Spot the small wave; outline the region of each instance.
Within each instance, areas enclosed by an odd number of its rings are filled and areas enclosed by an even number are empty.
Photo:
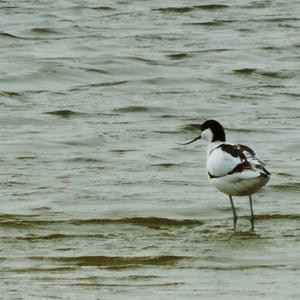
[[[237,69],[232,71],[236,74],[246,75],[249,75],[255,72],[257,70],[253,68],[241,68],[243,69]]]
[[[118,85],[124,84],[128,82],[127,80],[122,80],[124,81],[118,81],[106,82],[96,83],[88,85],[90,87],[108,87]]]
[[[280,94],[284,95],[288,95],[287,96],[299,98],[300,97],[300,93],[286,92]]]
[[[259,220],[270,220],[277,219],[294,220],[300,220],[300,214],[259,214],[261,215],[256,215],[255,218]]]
[[[22,92],[6,91],[1,91],[0,94],[0,96],[7,97],[24,97],[24,93]]]
[[[155,275],[130,275],[126,277],[125,278],[125,279],[134,280],[134,281],[137,280],[148,280],[159,279],[162,277]]]
[[[52,257],[38,256],[28,257],[32,260],[36,260],[39,261],[44,260],[59,263],[66,265],[87,266],[93,266],[109,268],[126,268],[144,266],[158,266],[173,265],[177,264],[181,260],[188,259],[192,259],[192,257],[184,256],[175,256],[169,255],[167,256],[134,256],[130,257],[114,256],[89,256],[67,257]]]
[[[32,27],[31,32],[41,34],[56,34],[60,33],[54,30],[54,29],[43,27],[35,27],[37,28],[33,28]]]
[[[150,59],[142,57],[136,56],[126,56],[126,59],[132,60],[134,61],[146,63],[152,65],[157,65],[159,64],[158,61],[157,61]]]
[[[294,17],[275,17],[270,18],[265,18],[257,20],[258,19],[252,20],[256,22],[259,21],[260,21],[264,23],[265,22],[277,22],[294,21],[299,21],[300,19],[300,18]]]
[[[65,160],[65,162],[74,163],[100,163],[104,162],[100,160],[95,158],[81,157],[74,157],[76,158],[72,158]]]
[[[268,84],[266,85],[261,85],[258,87],[263,88],[269,88],[276,89],[274,88],[279,89],[285,88],[285,86],[280,84],[276,84],[270,85],[272,84]],[[263,117],[262,118],[262,119],[266,117],[265,116]],[[255,86],[252,88],[256,88]],[[261,117],[257,117],[258,119]],[[272,117],[275,118],[275,116]]]
[[[102,69],[95,68],[81,67],[77,69],[79,69],[87,72],[91,72],[103,74],[109,74],[109,72]]]
[[[200,267],[197,269],[209,270],[226,271],[235,270],[239,270],[258,269],[272,269],[285,268],[288,266],[281,264],[269,264],[271,265],[265,264],[260,264],[256,265],[246,265],[228,266],[206,266]]]
[[[45,226],[53,224],[62,223],[61,221],[40,220],[29,220],[17,218],[16,219],[0,220],[0,227],[13,228],[27,228],[36,227]]]
[[[201,131],[201,124],[197,123],[199,124],[194,124],[194,123],[192,124],[187,124],[181,127],[182,130],[187,131],[195,131],[199,132],[200,129]]]
[[[186,284],[183,282],[166,282],[164,283],[151,283],[147,284],[135,283],[91,283],[74,283],[70,284],[71,286],[82,287],[99,287],[97,288],[104,287],[110,287],[108,288],[115,287],[136,287],[140,288],[159,287],[170,287]]]
[[[192,57],[193,56],[189,53],[176,53],[172,54],[168,54],[167,57],[173,60],[179,60]]]
[[[165,218],[153,217],[136,217],[116,219],[77,219],[55,220],[43,220],[32,218],[33,217],[37,217],[37,215],[30,216],[16,215],[12,215],[2,214],[0,217],[0,226],[5,227],[14,228],[46,226],[58,224],[87,225],[92,225],[126,224],[139,226],[143,226],[151,228],[157,228],[161,226],[196,226],[204,224],[202,221],[194,219],[183,219],[181,220]]]
[[[131,217],[133,218],[111,219],[96,219],[78,220],[74,220],[70,222],[73,224],[77,224],[75,225],[84,224],[100,224],[123,223],[127,224],[144,226],[148,227],[167,226],[193,226],[202,225],[203,223],[202,221],[193,219],[185,219],[181,220],[165,218],[153,217]]]
[[[205,5],[198,5],[194,6],[193,5],[194,9],[199,10],[212,10],[221,9],[225,9],[230,7],[229,5],[219,4],[209,4]]]
[[[169,282],[165,283],[159,283],[147,284],[133,283],[129,284],[111,283],[77,283],[71,284],[71,286],[90,287],[137,287],[141,288],[154,287],[167,287],[174,286],[183,285],[186,283],[180,282]]]
[[[260,70],[253,68],[241,68],[243,69],[239,69],[233,70],[233,73],[240,75],[248,75],[255,74],[260,75],[266,77],[282,79],[287,79],[292,78],[297,75],[296,74],[296,73],[288,71],[278,71],[264,70]]]
[[[17,39],[27,39],[10,33],[4,32],[0,32],[0,37],[5,37]]]
[[[296,77],[296,73],[289,71],[277,71],[265,70],[263,71],[257,71],[258,74],[262,76],[273,78],[284,79],[289,79],[294,77],[295,75]]]
[[[293,175],[289,173],[285,172],[279,172],[276,174],[282,177],[293,177]]]
[[[283,46],[264,46],[260,48],[260,49],[264,50],[269,50],[267,51],[272,50],[281,51],[285,49],[287,49]]]
[[[215,52],[218,53],[228,51],[232,51],[235,49],[225,48],[212,48],[210,49],[204,49],[193,51],[193,53],[208,53],[213,52],[211,53]]]
[[[250,133],[255,133],[259,132],[264,133],[275,133],[276,131],[271,129],[261,128],[251,128],[253,129],[249,128],[226,128],[225,127],[226,131],[233,132]]]
[[[0,222],[2,221],[13,220],[17,220],[25,218],[33,218],[39,216],[35,214],[34,215],[30,215],[14,214],[10,214],[2,213],[4,214],[0,214]]]
[[[68,90],[71,91],[77,91],[83,89],[91,88],[104,87],[109,87],[113,86],[120,85],[124,84],[128,82],[127,80],[122,80],[124,81],[115,81],[107,82],[95,83],[87,84],[76,86]]]
[[[105,235],[99,234],[56,234],[51,234],[47,235],[31,235],[23,237],[17,237],[18,240],[39,241],[37,240],[61,240],[65,239],[84,238],[84,239],[89,238],[94,238],[98,239],[107,238]]]
[[[122,113],[126,112],[130,113],[135,112],[147,112],[156,110],[156,108],[143,106],[127,106],[125,107],[117,108],[112,111],[117,112],[122,112]]]
[[[72,116],[78,115],[82,115],[86,113],[71,111],[73,110],[57,110],[55,111],[45,112],[45,114],[48,114],[57,116],[63,118],[70,118]]]
[[[197,5],[193,6],[175,7],[166,7],[155,9],[152,10],[157,10],[164,13],[185,13],[197,10],[211,10],[224,9],[229,7],[228,5],[220,4],[209,4],[205,5]]]
[[[110,150],[110,152],[120,154],[124,154],[130,152],[137,151],[134,149],[112,149],[114,150]]]
[[[32,160],[37,158],[37,156],[19,156],[17,157],[16,158],[16,159],[23,160]]]
[[[77,268],[75,267],[71,267],[67,266],[69,267],[64,267],[42,268],[34,268],[36,267],[28,268],[2,268],[1,270],[2,272],[19,273],[34,273],[47,272],[45,273],[53,272],[57,273],[58,272],[66,272],[73,271]]]
[[[158,167],[165,168],[169,168],[178,166],[178,164],[172,163],[160,163],[158,164],[152,164],[149,166]]]
[[[113,10],[113,8],[108,6],[97,6],[95,7],[91,7],[91,9],[96,10],[100,10],[109,11]]]
[[[234,20],[213,20],[215,21],[199,22],[194,22],[184,23],[183,25],[200,26],[223,26],[227,24],[227,23],[231,23],[236,21]]]
[[[135,35],[135,38],[138,40],[142,40],[146,39],[147,40],[149,39],[154,40],[164,40],[173,41],[179,39],[177,38],[179,37],[168,34],[160,34],[151,33],[147,34],[139,34]],[[158,64],[157,62],[153,63],[153,64],[157,65]]]
[[[10,181],[6,182],[2,182],[1,185],[8,186],[8,187],[19,186],[24,186],[28,185],[28,182],[16,181]]]
[[[270,185],[270,187],[276,190],[281,191],[290,191],[294,192],[296,191],[300,191],[300,183],[298,182],[289,182],[289,183],[274,185]]]

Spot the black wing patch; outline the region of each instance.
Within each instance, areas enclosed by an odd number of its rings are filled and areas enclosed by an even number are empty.
[[[239,146],[239,145],[222,144],[219,146],[222,150],[223,151],[228,153],[232,156],[234,157],[238,157],[242,160],[240,161],[246,160],[246,157],[242,150]]]
[[[227,176],[228,175],[230,175],[236,173],[241,173],[243,170],[248,169],[252,169],[251,164],[246,160],[244,160],[244,161],[237,165],[232,171],[228,172]]]

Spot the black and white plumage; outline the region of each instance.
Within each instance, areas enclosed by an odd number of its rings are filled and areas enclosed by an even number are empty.
[[[234,218],[234,231],[236,228],[237,216],[232,196],[249,196],[251,215],[251,230],[254,231],[254,216],[251,195],[258,191],[262,187],[267,184],[270,178],[270,172],[267,171],[263,162],[258,156],[254,150],[247,146],[240,144],[234,144],[226,143],[225,132],[223,126],[218,122],[214,120],[206,120],[201,126],[201,135],[184,145],[189,144],[201,138],[209,142],[207,150],[207,170],[209,179],[212,185],[222,192],[229,196]]]

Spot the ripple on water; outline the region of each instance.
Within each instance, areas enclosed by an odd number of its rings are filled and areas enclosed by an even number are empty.
[[[111,219],[99,219],[79,220],[75,220],[71,222],[74,224],[98,224],[121,223],[142,226],[150,227],[165,226],[196,226],[201,225],[204,223],[202,221],[193,219],[185,219],[181,220],[165,218],[153,217],[131,217],[133,218]]]
[[[112,7],[108,6],[97,6],[93,7],[90,7],[91,9],[96,10],[110,11],[114,10]]]
[[[299,220],[300,222],[300,214],[281,214],[277,213],[279,214],[260,214],[255,216],[256,219],[261,220],[271,220],[275,219],[275,220],[279,219],[288,220]]]
[[[232,71],[236,74],[247,75],[253,74],[256,70],[257,69],[252,68],[243,68],[241,69],[237,69]]]
[[[44,34],[58,34],[59,32],[51,28],[45,27],[36,27],[34,28],[33,29],[32,27],[31,32],[43,35]]]
[[[103,163],[103,160],[97,158],[87,157],[72,157],[74,158],[66,159],[65,162],[72,163],[90,163],[94,164],[94,163],[96,164]]]
[[[24,93],[23,92],[7,91],[0,91],[0,96],[7,97],[24,97]]]
[[[188,53],[172,53],[174,54],[169,54],[166,56],[172,60],[180,60],[188,58],[191,58],[192,56],[192,54]]]
[[[73,110],[55,110],[57,111],[53,111],[45,112],[45,114],[53,115],[63,118],[69,118],[73,116],[76,116],[85,115],[85,113],[72,111]]]
[[[196,26],[206,26],[210,27],[219,26],[223,26],[229,23],[232,23],[237,21],[235,20],[212,20],[214,21],[198,22],[188,22],[183,24],[183,25]]]
[[[163,13],[185,13],[197,10],[208,10],[206,11],[213,10],[217,10],[229,8],[229,6],[224,4],[209,4],[205,5],[206,4],[202,5],[187,6],[177,7],[166,7],[155,9],[152,10],[157,10]]]
[[[289,182],[287,183],[274,185],[270,185],[271,188],[276,190],[279,191],[284,191],[299,192],[300,190],[300,183],[298,182]]]
[[[174,167],[179,166],[179,164],[171,163],[160,163],[158,164],[152,164],[149,166],[164,168],[170,168]]]
[[[192,257],[184,256],[164,255],[162,256],[131,256],[127,257],[117,256],[90,256],[68,257],[60,257],[34,256],[29,258],[32,260],[41,261],[48,261],[61,264],[81,266],[95,266],[100,267],[120,269],[127,268],[149,266],[169,266],[177,264],[180,260],[192,259]]]
[[[3,227],[30,227],[47,226],[53,224],[61,224],[86,225],[125,224],[140,226],[150,227],[169,226],[198,226],[203,224],[203,222],[199,220],[193,219],[181,219],[183,220],[165,218],[155,217],[136,217],[116,219],[76,219],[54,220],[43,220],[31,217],[35,217],[38,215],[24,215],[2,214],[0,217],[0,225]]]
[[[199,132],[201,129],[201,124],[200,124],[190,123],[192,124],[187,124],[182,126],[181,129],[184,131],[195,131]]]
[[[0,31],[0,95],[2,99],[1,126],[1,207],[0,214],[1,288],[7,299],[28,298],[94,299],[100,297],[107,299],[127,298],[138,299],[178,298],[231,299],[246,298],[265,299],[283,299],[295,297],[299,267],[299,216],[298,127],[299,89],[297,63],[299,59],[299,14],[295,8],[296,1],[243,1],[167,1],[60,1],[25,1],[1,1],[1,22],[6,25]],[[262,152],[274,174],[273,182],[257,197],[256,234],[250,232],[248,204],[241,199],[238,231],[233,233],[231,207],[222,203],[223,196],[211,188],[201,170],[205,157],[195,155],[195,146],[186,151],[175,144],[199,135],[201,121],[211,118],[220,119],[231,135],[242,143],[250,142]]]
[[[122,107],[113,109],[113,112],[124,113],[138,113],[155,112],[160,112],[164,111],[164,108],[157,107],[153,107],[137,105],[132,105],[130,106]]]
[[[0,39],[1,37],[5,38],[20,39],[27,39],[23,37],[22,37],[6,32],[0,32]]]
[[[108,238],[106,235],[102,234],[62,234],[54,233],[56,234],[42,235],[29,235],[18,237],[18,240],[33,241],[52,240],[57,240],[76,239],[91,239],[89,238],[96,239],[104,239]]]
[[[289,79],[294,77],[298,75],[296,74],[298,73],[284,70],[279,71],[269,70],[261,70],[253,68],[240,68],[242,69],[237,69],[233,70],[233,73],[239,75],[250,75],[255,74],[260,75],[264,77],[267,77],[277,79]]]
[[[120,81],[116,81],[102,82],[96,83],[84,84],[70,88],[69,91],[78,91],[86,89],[106,87],[109,87],[116,86],[125,84],[129,81],[125,80],[118,80]],[[102,73],[104,72],[99,72]]]

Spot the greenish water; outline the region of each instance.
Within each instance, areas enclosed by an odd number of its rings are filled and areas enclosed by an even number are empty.
[[[300,92],[299,83],[299,49],[300,7],[298,1],[194,1],[104,1],[0,1],[0,204],[0,290],[2,299],[299,299],[300,258],[299,161]],[[232,214],[228,198],[209,185],[205,169],[206,145],[202,142],[184,147],[177,145],[198,135],[200,123],[209,118],[218,119],[226,128],[228,140],[253,146],[260,153],[272,175],[271,183],[253,197],[256,217],[256,234],[250,233],[248,198],[235,198],[239,220],[237,233],[232,232]]]

